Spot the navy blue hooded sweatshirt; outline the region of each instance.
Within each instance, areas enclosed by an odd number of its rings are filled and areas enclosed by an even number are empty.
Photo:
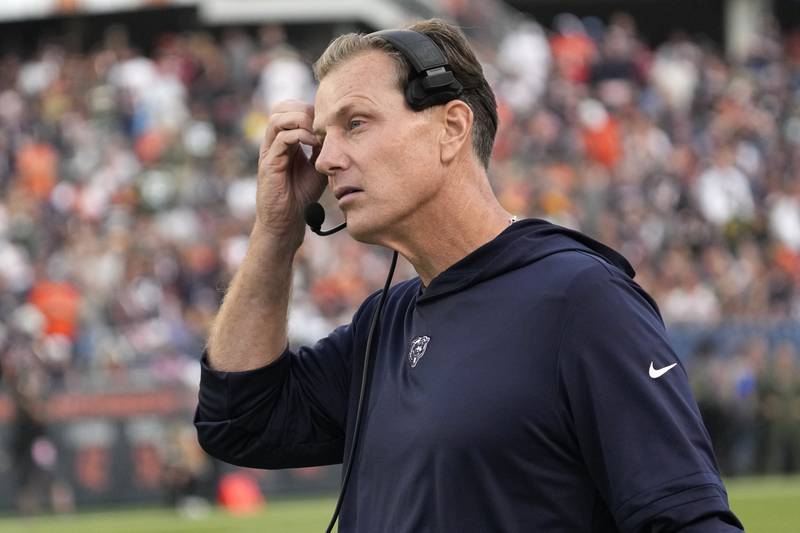
[[[741,524],[729,509],[708,436],[691,393],[684,367],[670,347],[655,303],[633,280],[633,269],[621,255],[579,233],[539,220],[522,220],[446,270],[424,288],[417,277],[391,288],[378,336],[362,435],[340,519],[340,531],[366,533],[561,532],[740,531]],[[364,302],[349,325],[340,327],[313,346],[286,351],[275,363],[249,372],[218,372],[204,364],[195,423],[202,446],[212,455],[238,466],[280,468],[341,463],[352,432],[369,320],[378,301],[377,292]]]

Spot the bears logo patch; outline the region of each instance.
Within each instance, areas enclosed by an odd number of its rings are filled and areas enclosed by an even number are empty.
[[[414,368],[425,353],[430,339],[428,336],[420,336],[413,340],[408,356],[411,368]]]

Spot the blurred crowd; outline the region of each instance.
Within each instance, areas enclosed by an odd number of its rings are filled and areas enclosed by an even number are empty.
[[[622,13],[605,22],[565,14],[556,18],[550,31],[519,20],[499,35],[472,35],[499,102],[500,128],[489,176],[503,205],[515,215],[543,218],[579,229],[621,251],[635,267],[639,283],[654,296],[669,327],[687,325],[711,330],[728,323],[793,324],[782,343],[758,336],[723,353],[711,339],[689,354],[701,404],[726,427],[723,431],[708,423],[732,470],[800,468],[800,367],[797,360],[800,312],[800,32],[782,33],[769,25],[744,59],[731,60],[713,43],[679,34],[654,48],[645,43],[632,19]],[[315,87],[309,60],[287,41],[282,28],[270,25],[255,31],[228,29],[215,35],[201,30],[161,36],[146,53],[132,46],[123,27],[109,28],[103,40],[85,51],[74,51],[57,40],[46,40],[31,57],[0,53],[0,350],[3,375],[14,390],[39,389],[93,390],[155,387],[168,383],[195,384],[207,328],[246,249],[255,207],[255,175],[259,146],[272,104],[288,97],[312,101]],[[310,235],[297,255],[290,325],[292,343],[312,342],[349,319],[363,298],[380,286],[388,267],[388,253],[340,235],[325,240]],[[401,264],[399,280],[415,274],[408,264]],[[741,460],[762,453],[764,461]],[[756,437],[741,445],[743,432]]]

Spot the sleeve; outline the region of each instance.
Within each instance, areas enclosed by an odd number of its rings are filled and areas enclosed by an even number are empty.
[[[223,372],[210,368],[204,355],[201,365],[199,399],[194,420],[201,446],[211,455],[226,462],[242,466],[260,468],[290,468],[340,463],[342,459],[354,351],[360,343],[356,339],[356,323],[374,298],[374,294],[360,308],[351,324],[339,327],[312,347],[302,347],[295,351],[287,348],[277,360],[259,369],[239,372]]]
[[[684,367],[670,347],[655,303],[629,277],[599,263],[580,274],[568,291],[568,305],[558,357],[560,396],[567,425],[571,427],[589,473],[622,532],[688,531],[742,531],[742,525],[729,509],[726,492],[719,475],[710,440],[691,392]]]

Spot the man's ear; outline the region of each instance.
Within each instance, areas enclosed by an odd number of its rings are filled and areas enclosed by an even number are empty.
[[[442,116],[441,114],[443,127],[442,134],[440,138],[440,155],[442,163],[447,164],[453,161],[460,152],[465,148],[471,151],[472,147],[472,137],[473,115],[471,108],[463,101],[456,99],[446,103],[443,107]]]

